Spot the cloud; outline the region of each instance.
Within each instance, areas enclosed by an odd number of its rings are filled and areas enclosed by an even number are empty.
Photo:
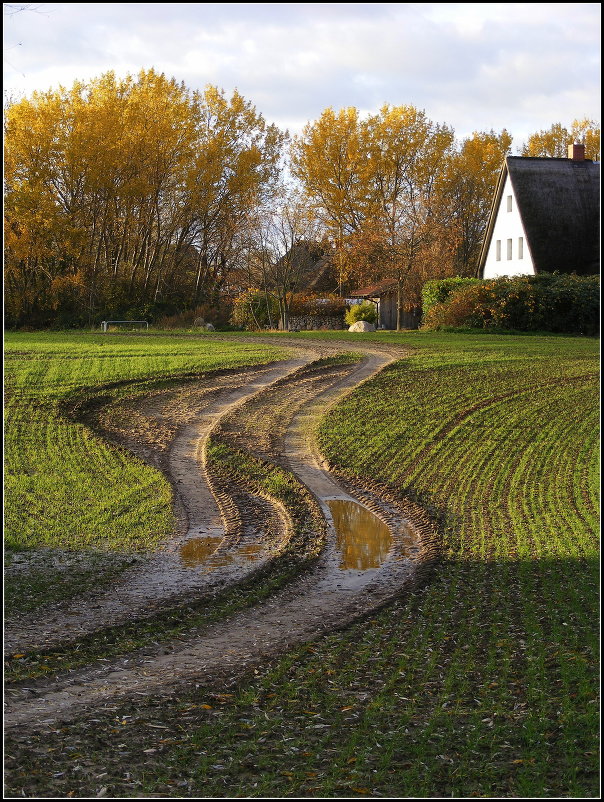
[[[236,88],[270,121],[297,130],[328,106],[336,108],[353,105],[362,110],[376,110],[384,103],[417,105],[436,121],[451,124],[460,136],[488,128],[507,128],[520,138],[558,121],[569,122],[577,116],[599,117],[599,52],[600,4],[577,4],[388,4],[253,4],[67,4],[43,5],[44,14],[21,13],[7,20],[4,45],[21,40],[23,45],[4,51],[10,62],[5,71],[5,87],[25,92],[95,76],[112,68],[119,74],[153,66],[195,89],[212,83],[229,92]]]

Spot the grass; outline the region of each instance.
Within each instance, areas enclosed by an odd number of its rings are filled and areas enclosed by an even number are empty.
[[[251,579],[221,593],[209,602],[205,599],[194,601],[182,608],[172,608],[151,617],[108,628],[77,639],[68,649],[57,647],[9,658],[5,663],[5,682],[29,681],[60,671],[70,671],[98,660],[122,656],[133,650],[171,639],[185,637],[195,630],[266,598],[289,581],[317,556],[321,548],[324,525],[316,504],[306,489],[290,472],[252,457],[223,443],[209,441],[206,458],[214,474],[226,485],[240,483],[272,499],[284,508],[290,522],[289,540],[280,546],[278,557],[265,569],[255,573]],[[76,554],[63,552],[61,570],[49,571],[49,562],[61,562],[56,553],[49,549],[36,552],[44,567],[8,577],[5,586],[6,610],[30,611],[43,602],[63,601],[77,595],[81,586],[111,581],[120,568],[130,567],[137,558],[132,555],[86,553],[80,565]],[[355,363],[360,355],[338,354],[312,363],[314,369]],[[269,426],[274,420],[253,420],[253,437],[259,437],[258,426]],[[137,383],[139,394],[149,388],[149,383]],[[133,385],[129,384],[124,387],[130,397]]]
[[[431,508],[442,524],[442,560],[428,584],[365,621],[256,669],[239,687],[195,689],[170,701],[133,702],[28,739],[26,746],[7,741],[9,785],[17,794],[188,797],[593,797],[598,796],[598,451],[598,342],[585,338],[410,333],[366,335],[362,337],[416,347],[413,357],[390,366],[330,412],[321,425],[320,440],[325,456],[344,474],[376,479]],[[358,334],[332,336],[358,342]]]
[[[44,548],[65,563],[70,552],[89,552],[99,583],[121,569],[115,554],[143,554],[155,548],[173,529],[171,490],[165,477],[126,452],[103,441],[85,426],[68,419],[62,410],[65,402],[102,391],[110,399],[122,393],[144,393],[156,387],[214,370],[267,362],[285,356],[284,350],[243,342],[222,342],[205,338],[133,335],[105,335],[81,333],[49,334],[18,333],[5,335],[5,495],[5,540],[9,564],[13,553]],[[11,606],[29,609],[37,603],[67,598],[79,588],[77,575],[71,583],[64,571],[51,572],[48,559],[41,570],[22,571],[6,597]],[[29,588],[24,594],[19,591],[19,583]],[[131,560],[124,559],[121,567],[126,567]]]

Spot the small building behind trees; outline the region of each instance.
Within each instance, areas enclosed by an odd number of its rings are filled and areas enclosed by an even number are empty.
[[[377,308],[377,327],[392,330],[397,329],[397,302],[398,296],[396,280],[386,279],[350,292],[348,296],[352,299],[358,299],[373,302]],[[421,307],[414,306],[409,308],[403,307],[401,311],[400,326],[405,329],[418,329],[421,319]]]
[[[319,243],[302,240],[295,243],[283,257],[279,260],[276,272],[279,272],[279,267],[283,262],[288,264],[290,278],[290,289],[300,292],[313,293],[335,293],[338,288],[338,277],[331,252]]]

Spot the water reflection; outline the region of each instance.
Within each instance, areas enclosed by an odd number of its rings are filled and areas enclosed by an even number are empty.
[[[218,546],[222,541],[222,537],[205,537],[203,538],[193,538],[187,541],[180,549],[180,554],[181,560],[186,567],[195,567],[206,562],[210,556],[214,553]]]
[[[389,528],[369,510],[353,501],[343,500],[332,500],[327,502],[333,518],[337,545],[341,555],[340,570],[365,570],[378,567],[384,562],[392,545],[392,538]]]
[[[259,558],[263,551],[263,546],[260,544],[251,544],[247,545],[240,546],[237,553],[243,556],[246,560],[253,561]]]
[[[241,545],[232,553],[227,551],[217,550],[224,538],[211,536],[202,538],[193,538],[187,541],[180,549],[180,557],[184,566],[191,568],[202,566],[209,570],[219,567],[223,567],[232,564],[236,558],[248,563],[260,558],[263,550],[262,544],[247,544]]]

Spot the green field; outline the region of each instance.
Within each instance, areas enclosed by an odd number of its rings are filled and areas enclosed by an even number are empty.
[[[144,393],[176,381],[213,370],[265,362],[286,356],[285,350],[241,342],[227,343],[188,337],[84,334],[6,333],[5,338],[5,544],[8,563],[17,552],[46,549],[43,567],[29,571],[18,587],[9,581],[6,591],[7,606],[28,609],[40,601],[54,600],[71,595],[77,584],[108,581],[117,571],[130,565],[134,557],[154,549],[173,529],[171,490],[168,479],[129,454],[111,446],[94,435],[89,428],[65,417],[63,404],[102,392],[107,401],[123,394]],[[60,570],[53,575],[50,564],[72,566],[71,578]],[[73,552],[86,553],[86,560],[75,561]]]
[[[127,704],[116,713],[94,714],[95,721],[68,724],[49,737],[33,736],[22,750],[9,782],[18,795],[95,795],[104,787],[106,796],[221,797],[593,797],[598,796],[598,518],[599,466],[598,341],[585,338],[418,333],[370,335],[367,340],[401,343],[414,349],[412,357],[393,364],[335,408],[322,422],[319,442],[333,467],[351,476],[370,477],[425,506],[440,524],[442,556],[426,585],[365,621],[266,665],[239,687],[203,689],[167,702]],[[130,378],[153,378],[206,368],[194,359],[256,359],[261,353],[233,337],[232,352],[222,343],[202,357],[198,340],[159,338],[152,368],[138,339],[80,337],[90,350],[90,368],[73,352],[71,362],[58,336],[14,335],[7,356],[7,382],[15,393],[7,408],[7,478],[31,495],[59,481],[56,442],[80,455],[68,460],[84,488],[95,486],[108,458],[103,445],[55,417],[59,399],[86,386]],[[139,533],[129,517],[125,463],[158,491],[162,479],[124,454],[118,457],[112,486],[123,503],[122,531],[135,531],[130,548],[158,541]],[[169,526],[167,500],[156,510],[151,490],[145,514],[149,529]],[[44,484],[31,475],[31,459],[42,447]],[[69,543],[97,547],[72,525]],[[101,349],[124,349],[105,366]],[[45,524],[47,499],[32,500]],[[13,498],[6,510],[21,498],[9,484]],[[27,425],[17,425],[27,409]],[[359,336],[337,336],[355,343]]]

